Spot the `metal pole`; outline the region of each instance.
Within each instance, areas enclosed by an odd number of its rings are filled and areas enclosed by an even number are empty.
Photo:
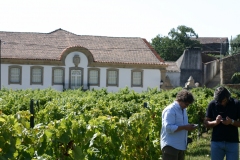
[[[30,115],[31,113],[30,120],[30,127],[33,128],[34,126],[34,101],[35,100],[31,99],[30,104]]]
[[[147,102],[144,102],[144,108],[147,108],[148,105]]]
[[[1,58],[1,39],[0,42],[0,91],[1,89],[1,64],[2,66],[1,60],[2,56]]]

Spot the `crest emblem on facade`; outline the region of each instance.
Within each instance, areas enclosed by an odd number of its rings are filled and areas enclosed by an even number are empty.
[[[79,62],[80,64],[80,59],[79,55],[75,55],[73,58],[73,62],[76,68],[77,66],[78,68]]]

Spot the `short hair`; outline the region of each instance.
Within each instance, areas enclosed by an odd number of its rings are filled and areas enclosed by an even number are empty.
[[[176,100],[179,101],[190,103],[190,104],[194,102],[194,98],[192,94],[192,93],[185,89],[182,90],[177,93]]]
[[[221,103],[225,98],[229,99],[231,97],[231,93],[224,87],[221,86],[221,87],[216,88],[214,92],[214,100],[219,103]]]

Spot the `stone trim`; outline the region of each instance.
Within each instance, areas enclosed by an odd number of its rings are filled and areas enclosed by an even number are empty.
[[[65,68],[63,67],[52,67],[52,85],[64,85],[65,83]],[[63,74],[62,81],[64,82],[60,83],[54,83],[54,73],[55,69],[59,69],[63,70]]]
[[[106,73],[107,71],[106,78],[106,87],[110,86],[114,86],[119,87],[119,69],[114,68],[111,68],[107,69]],[[108,80],[109,72],[110,71],[116,71],[117,73],[117,77],[116,84],[109,84]]]
[[[88,78],[87,83],[88,81],[88,86],[96,86],[100,87],[100,68],[88,68]],[[94,70],[98,71],[98,83],[96,84],[90,84],[89,80],[90,82],[90,71],[91,71]]]
[[[83,86],[83,81],[84,77],[83,79],[84,73],[84,68],[78,67],[70,67],[69,70],[69,89],[71,89],[71,71],[74,70],[81,70],[81,83]]]
[[[94,61],[94,59],[92,53],[86,48],[79,46],[73,46],[75,47],[70,47],[64,50],[61,55],[60,58],[60,59],[63,63],[64,66],[65,64],[65,60],[68,54],[74,52],[80,52],[84,54],[85,54],[86,58],[87,56],[88,61],[88,65],[92,64]]]
[[[89,59],[88,62],[88,67],[106,67],[123,68],[136,68],[153,69],[164,69],[169,65],[165,64],[160,65],[152,64],[139,64],[121,63],[117,63],[111,62],[113,63],[101,62],[89,62]],[[30,65],[43,65],[60,66],[65,66],[65,59],[63,60],[30,60],[24,59],[1,59],[2,64],[13,64]]]
[[[135,69],[131,70],[131,87],[143,87],[143,70],[141,69]],[[135,72],[141,72],[141,84],[139,85],[133,84],[133,73]]]
[[[12,65],[8,67],[8,84],[17,84],[22,85],[22,66],[16,65]],[[18,68],[20,70],[19,81],[20,82],[11,82],[11,69],[13,69],[14,68]]]
[[[44,71],[42,66],[31,66],[30,69],[30,85],[43,85],[43,79]],[[32,71],[33,73],[33,69],[41,69],[41,81],[39,82],[32,82],[32,78],[33,74]]]

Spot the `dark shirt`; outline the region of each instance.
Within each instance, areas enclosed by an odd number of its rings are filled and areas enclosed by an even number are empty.
[[[222,117],[222,118],[226,118],[227,116],[232,119],[237,120],[240,118],[240,103],[238,100],[231,98],[230,98],[226,106],[223,106],[219,104],[214,100],[209,103],[206,114],[206,117],[210,118],[212,120],[216,120],[216,117],[219,115],[223,116]],[[221,123],[214,127],[213,126],[212,137],[212,141],[218,141],[235,142],[239,142],[238,133],[238,127],[236,127],[230,124],[229,125],[225,125]]]

